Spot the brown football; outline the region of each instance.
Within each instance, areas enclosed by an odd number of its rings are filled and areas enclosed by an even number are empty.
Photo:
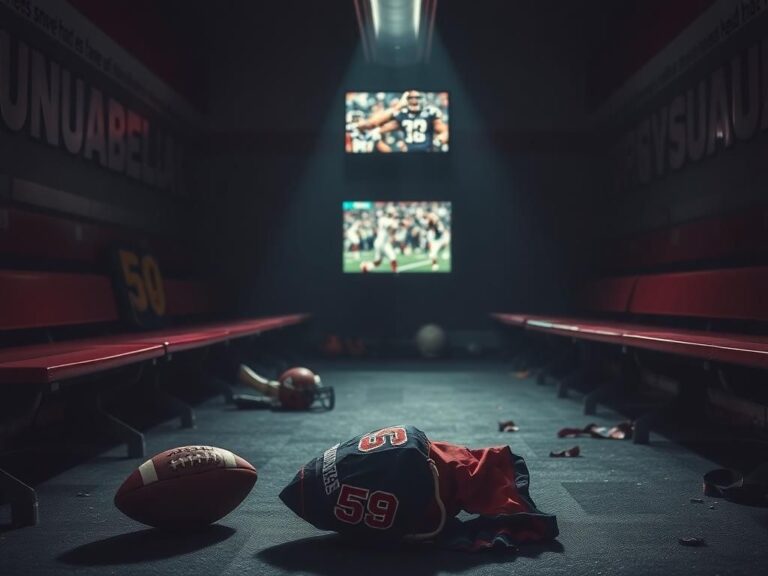
[[[228,450],[206,446],[186,446],[171,449],[158,454],[134,470],[122,484],[115,495],[114,502],[117,508],[131,518],[145,524],[159,528],[182,529],[197,528],[213,523],[227,515],[241,503],[252,489],[257,479],[257,471],[251,464]]]

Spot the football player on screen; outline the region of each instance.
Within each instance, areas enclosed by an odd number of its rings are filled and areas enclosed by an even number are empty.
[[[445,150],[448,144],[449,132],[441,111],[435,106],[427,104],[424,93],[414,90],[409,90],[404,93],[400,100],[388,109],[371,115],[368,119],[354,123],[354,127],[359,131],[365,132],[378,130],[378,135],[398,130],[404,134],[403,138],[396,147],[400,152],[421,151],[438,151]]]
[[[374,128],[370,130],[362,130],[358,127],[364,116],[363,112],[354,110],[347,113],[346,136],[345,146],[346,152],[355,153],[369,153],[375,150],[382,153],[390,152],[391,148],[387,143],[382,140],[382,134],[380,128]]]
[[[360,236],[362,222],[354,217],[348,218],[345,216],[349,221],[347,224],[345,232],[345,243],[344,250],[352,256],[356,260],[360,260],[361,240],[361,234]]]
[[[376,233],[376,237],[374,241],[374,258],[373,262],[365,261],[361,263],[360,268],[362,272],[366,273],[372,270],[372,268],[377,268],[382,264],[384,255],[389,259],[391,271],[394,273],[398,273],[398,262],[394,246],[396,233],[400,225],[397,208],[391,205],[386,208],[386,212],[377,213]]]
[[[441,218],[434,211],[427,214],[427,236],[429,247],[429,254],[431,262],[432,271],[438,271],[439,268],[438,259],[441,253],[447,246],[450,241],[450,233]]]

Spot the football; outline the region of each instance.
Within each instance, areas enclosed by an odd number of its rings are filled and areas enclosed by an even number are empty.
[[[191,529],[203,527],[219,520],[236,508],[250,492],[257,479],[257,471],[251,464],[228,450],[206,446],[186,446],[171,449],[156,455],[133,471],[118,489],[114,499],[115,506],[128,517],[150,526],[169,529]]]

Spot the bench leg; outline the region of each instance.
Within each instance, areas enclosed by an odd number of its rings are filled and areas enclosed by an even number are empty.
[[[145,456],[146,446],[144,434],[112,415],[108,413],[98,404],[97,412],[105,426],[121,440],[126,443],[127,451],[128,458],[142,458]]]
[[[672,412],[679,408],[679,400],[675,399],[648,411],[640,415],[634,422],[634,427],[632,439],[634,444],[648,444],[651,428],[659,421],[666,417]]]
[[[188,404],[165,390],[156,383],[155,388],[155,392],[161,402],[170,410],[179,416],[182,428],[194,428],[195,424],[195,413],[193,408]]]
[[[536,384],[540,386],[543,386],[547,384],[548,374],[546,370],[547,369],[540,369],[536,375]]]
[[[577,386],[583,378],[582,369],[577,369],[560,379],[557,384],[557,398],[567,398],[569,388]]]
[[[0,491],[8,495],[11,507],[11,527],[17,527],[34,526],[38,524],[39,518],[39,510],[37,493],[34,489],[20,480],[0,468]]]
[[[635,444],[647,445],[649,442],[649,437],[652,424],[653,424],[658,416],[658,412],[654,411],[642,415],[635,420],[632,439]]]
[[[210,386],[210,387],[218,393],[222,394],[226,404],[234,404],[234,395],[232,387],[230,383],[223,379],[215,376],[207,376],[206,381]]]
[[[604,400],[612,394],[612,390],[606,386],[604,386],[596,389],[586,395],[584,399],[583,413],[586,415],[595,415],[598,403]]]
[[[622,383],[621,379],[617,380],[611,380],[604,383],[594,390],[585,395],[583,413],[586,415],[595,415],[596,413],[597,405],[603,401],[617,394],[618,391],[621,390]]]

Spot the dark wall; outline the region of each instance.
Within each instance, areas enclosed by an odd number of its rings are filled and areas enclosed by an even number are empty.
[[[0,7],[0,29],[4,38],[2,66],[3,115],[0,124],[0,206],[33,211],[121,230],[139,241],[163,235],[191,244],[200,221],[195,211],[195,199],[207,184],[202,132],[205,124],[184,108],[175,106],[176,98],[157,103],[158,89],[141,85],[140,78],[126,79],[126,75],[140,74],[146,69],[100,33],[98,21],[91,22],[64,3],[32,2]],[[104,136],[105,148],[90,155],[86,153],[89,126],[100,126],[99,136]],[[15,256],[3,266],[50,266],[50,262],[21,261]],[[110,163],[120,155],[110,153],[110,141],[122,146],[124,161]],[[110,103],[122,112],[121,121],[109,119]],[[25,111],[13,121],[10,102]],[[65,140],[65,126],[69,126],[80,138]],[[145,22],[158,22],[157,14],[149,11],[143,15]],[[164,165],[173,177],[154,178]],[[3,252],[13,255],[23,249],[10,245]],[[139,119],[129,133],[127,116]],[[95,97],[102,105],[102,114],[90,112],[99,109]],[[127,158],[129,146],[132,160],[130,170]],[[41,231],[27,230],[32,237]],[[70,81],[65,91],[65,75]],[[83,98],[78,100],[78,85]],[[198,70],[206,68],[197,61]],[[99,269],[102,260],[92,266]],[[172,139],[173,147],[164,145]]]
[[[681,65],[664,51],[654,57],[662,69],[672,72],[668,80],[658,76],[655,88],[630,94],[629,104],[612,117],[605,131],[606,150],[604,169],[593,201],[596,206],[595,221],[605,223],[595,227],[597,244],[615,243],[701,220],[716,220],[762,209],[766,203],[764,184],[768,175],[765,159],[768,146],[768,108],[764,104],[768,96],[767,70],[768,66],[768,14],[763,7],[752,16],[745,11],[745,6],[758,6],[725,1],[712,3],[714,8],[723,7],[714,23],[695,32],[683,31],[678,39],[693,38],[701,40],[701,49],[693,53],[691,64]],[[657,142],[647,126],[663,126],[662,115],[670,113],[673,101],[680,96],[686,99],[691,93],[695,110],[703,99],[704,119],[689,115],[687,109],[675,120],[685,128],[691,122],[696,126],[695,135],[702,126],[704,139],[714,141],[699,155],[693,154],[687,141],[684,163],[680,167],[669,160],[673,149],[668,130]],[[756,124],[750,130],[735,134],[734,117],[756,112]],[[712,226],[712,231],[724,245],[731,241],[725,231]],[[716,81],[720,72],[723,82]],[[680,263],[685,267],[696,263]]]
[[[211,82],[212,142],[212,176],[209,231],[216,274],[232,288],[232,300],[241,312],[307,310],[316,313],[322,327],[352,334],[409,334],[424,321],[438,321],[454,329],[488,326],[487,313],[494,310],[541,310],[562,308],[568,300],[583,228],[584,194],[591,185],[593,139],[584,126],[582,41],[576,11],[535,10],[521,3],[488,3],[487,10],[467,10],[466,4],[445,2],[438,9],[437,36],[430,65],[411,69],[389,69],[366,64],[359,50],[353,10],[348,5],[335,12],[312,4],[288,2],[268,19],[258,7],[241,5],[216,24]],[[447,200],[453,202],[453,272],[449,275],[402,274],[397,276],[342,275],[342,200]],[[373,157],[345,156],[343,150],[344,92],[348,90],[399,90],[411,87],[451,91],[451,151],[445,156]]]

